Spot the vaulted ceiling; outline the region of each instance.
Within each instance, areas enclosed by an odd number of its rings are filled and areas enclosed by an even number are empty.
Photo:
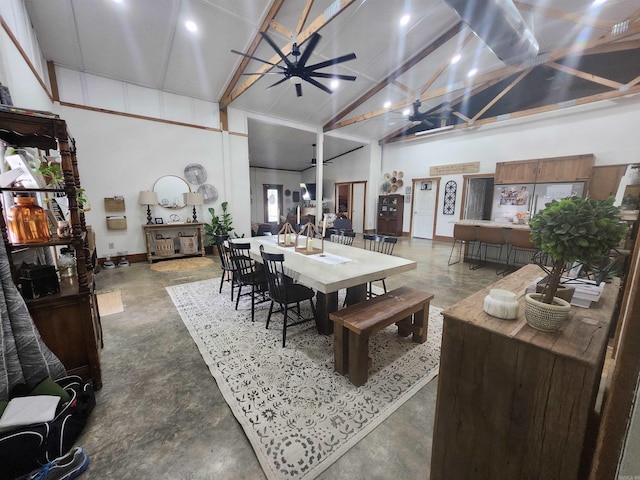
[[[315,135],[314,128],[325,132],[325,158],[335,157],[368,141],[395,142],[444,127],[456,129],[633,93],[640,92],[640,6],[637,0],[570,0],[514,2],[519,14],[539,45],[538,56],[505,65],[478,35],[487,34],[473,31],[444,0],[52,0],[25,0],[46,61],[76,70],[214,102],[245,110],[256,117],[249,124],[251,164],[260,166],[301,170],[309,167]],[[316,78],[319,82],[335,91],[330,94],[302,80],[302,97],[288,80],[267,90],[282,74],[246,75],[257,72],[267,72],[270,65],[232,53],[233,49],[276,64],[284,64],[259,32],[265,32],[287,54],[294,37],[303,50],[313,32],[322,36],[306,64],[316,64],[354,51],[357,59],[324,68],[319,71],[356,76],[356,81],[341,81],[337,87],[330,86],[330,79]],[[501,1],[474,0],[465,4],[498,20],[492,28],[501,28],[500,17],[489,10]],[[264,123],[268,116],[309,127],[293,134],[291,126],[278,127]],[[433,111],[424,121],[411,121],[402,112],[408,108],[410,114]],[[185,28],[188,20],[198,27],[194,33]],[[411,105],[419,99],[417,111]]]

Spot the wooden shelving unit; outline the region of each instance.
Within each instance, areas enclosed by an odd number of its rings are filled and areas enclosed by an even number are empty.
[[[95,293],[92,262],[93,254],[90,250],[85,219],[77,200],[77,190],[81,187],[78,169],[75,142],[68,131],[66,122],[57,115],[47,112],[21,110],[10,107],[0,107],[0,139],[8,146],[20,148],[31,147],[45,151],[56,150],[60,152],[64,183],[63,188],[48,189],[4,188],[2,192],[29,192],[64,193],[68,200],[69,218],[72,233],[70,238],[64,239],[53,236],[46,242],[23,244],[10,243],[4,211],[4,194],[0,202],[0,228],[11,266],[13,252],[24,249],[71,246],[75,253],[77,277],[61,280],[60,293],[33,300],[25,300],[34,322],[47,346],[56,354],[70,374],[76,374],[93,381],[94,388],[99,389],[102,384],[99,349],[102,344],[100,320]]]
[[[391,194],[389,195],[380,195],[378,203],[377,228],[377,233],[383,235],[402,236],[404,203],[404,196],[397,194]]]

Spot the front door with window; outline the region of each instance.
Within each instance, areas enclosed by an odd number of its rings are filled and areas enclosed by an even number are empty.
[[[264,218],[264,222],[278,225],[280,222],[280,218],[283,213],[283,185],[265,184],[263,186]]]

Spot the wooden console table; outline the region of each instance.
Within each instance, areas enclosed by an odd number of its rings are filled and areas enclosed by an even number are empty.
[[[444,321],[431,467],[431,480],[516,478],[573,479],[584,478],[592,456],[590,429],[596,422],[594,412],[605,354],[609,329],[617,295],[617,288],[607,285],[598,303],[587,309],[572,307],[569,318],[559,333],[545,333],[529,327],[524,317],[524,290],[540,273],[540,267],[528,265],[444,311]],[[520,307],[517,320],[504,320],[489,316],[483,310],[483,300],[491,288],[501,288],[517,294]]]
[[[205,256],[204,233],[204,223],[170,223],[168,224],[149,224],[142,225],[145,237],[147,256],[149,263],[153,263],[154,260],[162,260],[198,256]],[[173,254],[168,256],[160,256],[155,254],[155,239],[158,234],[164,236],[169,234],[173,237],[177,238],[180,233],[185,233],[192,232],[197,231],[198,247],[196,253],[190,254],[180,253],[179,250]]]

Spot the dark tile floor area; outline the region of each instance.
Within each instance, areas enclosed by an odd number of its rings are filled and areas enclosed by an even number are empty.
[[[90,466],[83,479],[264,479],[264,474],[243,431],[230,410],[167,294],[165,287],[220,276],[219,262],[216,257],[214,267],[184,272],[161,273],[152,271],[148,263],[137,263],[125,268],[99,271],[96,278],[99,293],[121,290],[125,311],[102,318],[105,345],[101,355],[104,388],[97,393],[97,405],[79,442],[91,456]],[[437,379],[429,383],[370,434],[324,472],[319,479],[428,479]],[[398,242],[394,255],[417,260],[417,269],[385,280],[389,289],[407,285],[433,292],[435,296],[432,305],[447,307],[497,280],[495,270],[489,267],[471,271],[465,263],[447,266],[451,244],[404,238]]]

